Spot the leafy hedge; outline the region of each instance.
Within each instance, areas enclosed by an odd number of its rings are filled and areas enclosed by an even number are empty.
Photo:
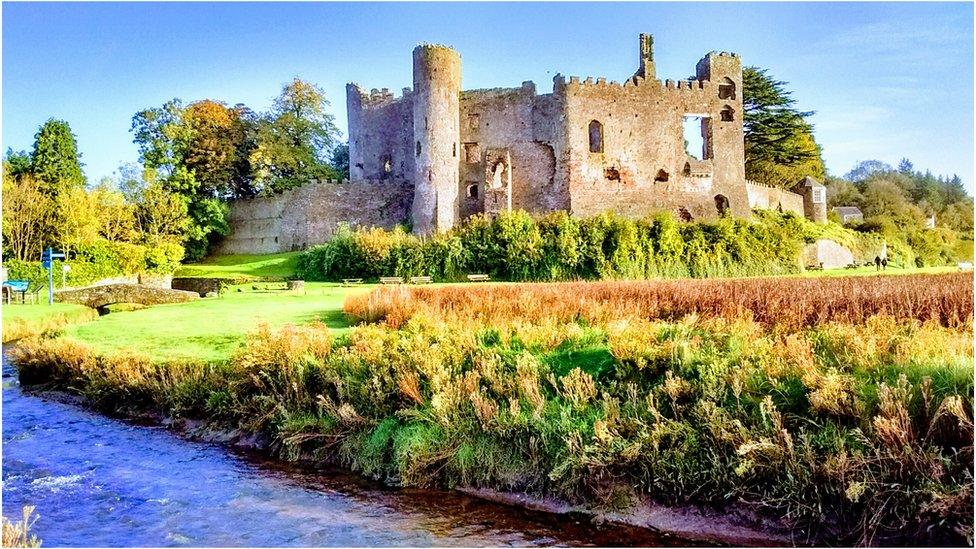
[[[132,243],[101,240],[81,247],[70,254],[66,261],[54,261],[55,287],[61,286],[62,266],[67,264],[70,268],[65,279],[67,286],[83,286],[101,279],[143,272],[171,273],[179,263],[184,249],[178,244],[162,241],[152,247]],[[48,274],[39,261],[22,261],[14,259],[8,259],[3,262],[9,280],[29,280],[32,288],[46,286]]]
[[[492,218],[477,215],[453,230],[426,238],[416,237],[399,228],[393,230],[340,228],[330,242],[310,249],[300,256],[297,275],[307,280],[335,280],[352,277],[374,279],[383,276],[430,276],[437,280],[458,280],[468,273],[485,273],[502,280],[644,279],[648,278],[768,275],[799,272],[802,245],[822,237],[835,238],[854,248],[869,248],[873,243],[870,238],[834,225],[818,225],[788,213],[760,212],[751,220],[728,218],[712,222],[681,223],[666,212],[647,219],[632,220],[609,213],[582,219],[558,211],[537,219],[520,210]]]

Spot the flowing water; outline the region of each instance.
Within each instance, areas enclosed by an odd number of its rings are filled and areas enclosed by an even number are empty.
[[[187,441],[162,428],[137,425],[99,415],[81,407],[22,391],[4,348],[2,405],[3,433],[3,516],[19,520],[22,505],[35,505],[40,516],[33,531],[49,546],[377,546],[684,545],[689,542],[635,528],[593,525],[586,519],[535,513],[444,491],[390,489],[346,474],[289,467],[263,459],[238,455],[219,445]]]

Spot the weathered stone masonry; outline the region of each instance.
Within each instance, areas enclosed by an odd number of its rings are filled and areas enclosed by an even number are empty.
[[[633,218],[666,209],[687,220],[729,215],[748,216],[751,208],[768,208],[804,214],[804,196],[745,181],[742,112],[742,62],[736,54],[711,52],[697,63],[694,80],[657,80],[651,36],[640,35],[638,71],[622,83],[556,75],[551,93],[538,95],[534,82],[525,82],[519,87],[461,91],[461,58],[451,47],[421,44],[413,52],[413,88],[404,88],[399,98],[386,89],[366,92],[355,84],[347,84],[351,180],[356,183],[312,184],[277,197],[237,202],[232,207],[232,233],[221,251],[254,253],[297,249],[328,240],[338,223],[388,227],[409,221],[418,235],[448,229],[470,215],[517,209],[540,213],[563,209],[581,217],[611,210]],[[700,122],[703,151],[686,152],[684,129],[686,117]]]

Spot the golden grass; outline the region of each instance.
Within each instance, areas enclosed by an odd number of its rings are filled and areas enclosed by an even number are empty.
[[[383,321],[392,326],[400,326],[423,307],[439,318],[467,317],[497,322],[519,320],[538,323],[583,321],[599,324],[622,318],[679,319],[689,314],[733,319],[748,315],[763,325],[795,328],[832,322],[861,323],[874,316],[935,322],[944,326],[970,325],[973,317],[973,275],[969,273],[892,277],[854,277],[795,279],[767,278],[653,281],[618,281],[447,286],[443,287],[381,287],[366,295],[352,296],[345,301],[344,311],[355,320],[370,322]]]
[[[35,536],[29,533],[38,516],[34,514],[35,507],[28,505],[23,508],[23,513],[22,520],[17,522],[10,521],[5,517],[2,518],[2,547],[41,547],[41,541]]]

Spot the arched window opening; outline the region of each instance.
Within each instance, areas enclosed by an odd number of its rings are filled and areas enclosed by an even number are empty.
[[[718,91],[720,99],[726,100],[736,100],[736,87],[734,82],[726,76],[719,82]]]
[[[734,121],[734,109],[727,105],[720,111],[721,121],[726,122]]]
[[[479,196],[479,184],[469,184],[466,189],[466,196],[470,199],[477,199]]]
[[[452,157],[457,157],[457,143],[453,143],[452,146]]]
[[[667,171],[660,169],[657,173],[654,180],[656,182],[667,182],[669,179],[669,175]]]
[[[720,217],[726,216],[729,210],[729,200],[725,195],[719,194],[714,197],[716,208]]]
[[[683,222],[692,222],[693,218],[689,211],[684,207],[679,207],[678,212],[678,218]]]
[[[600,153],[604,152],[603,133],[603,125],[599,122],[593,119],[589,124],[588,131],[589,129],[589,151],[592,153]]]
[[[390,174],[392,171],[392,164],[391,159],[388,155],[383,158],[383,172],[386,174]]]
[[[683,167],[682,172],[683,176],[690,176],[691,174],[691,167],[690,163],[686,162]]]
[[[418,140],[416,143],[416,156],[419,156],[421,153],[421,142]]]

